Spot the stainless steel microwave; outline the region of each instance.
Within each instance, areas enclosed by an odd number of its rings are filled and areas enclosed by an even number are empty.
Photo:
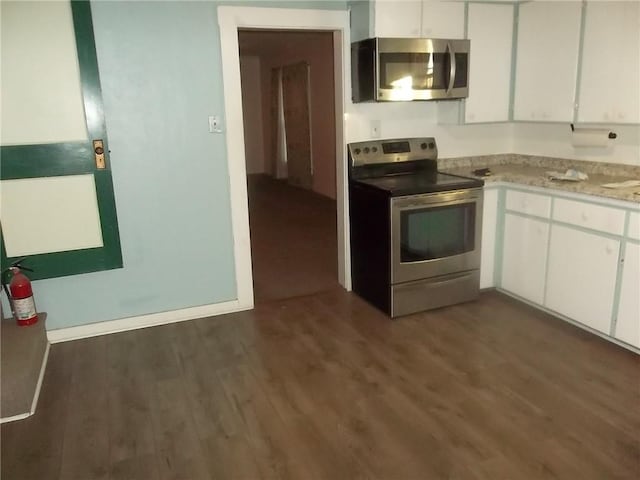
[[[354,102],[373,102],[456,99],[468,97],[470,40],[458,40],[415,38],[372,38],[353,43],[351,48],[352,58],[352,98]]]

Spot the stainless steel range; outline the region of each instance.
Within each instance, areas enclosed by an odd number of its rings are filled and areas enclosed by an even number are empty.
[[[483,181],[475,179],[437,172],[437,148],[434,138],[410,138],[361,142],[349,144],[349,198],[353,291],[391,316],[395,317],[475,299],[479,292],[480,245],[482,223]]]

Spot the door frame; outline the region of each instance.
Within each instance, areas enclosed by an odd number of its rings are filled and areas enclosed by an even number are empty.
[[[246,174],[238,35],[238,29],[249,28],[263,29],[318,30],[332,31],[334,39],[335,125],[336,129],[336,183],[338,262],[338,281],[346,290],[351,291],[351,277],[349,235],[347,167],[347,156],[345,139],[347,102],[346,93],[350,91],[350,73],[349,12],[345,10],[318,10],[220,6],[218,10],[226,128],[227,158],[230,187],[231,215],[234,244],[234,256],[238,302],[241,308],[253,308],[254,302]]]

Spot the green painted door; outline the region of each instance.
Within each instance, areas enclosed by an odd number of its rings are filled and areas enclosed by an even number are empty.
[[[2,1],[0,5],[2,64],[3,79],[1,95],[2,127],[0,134],[0,215],[3,269],[18,258],[27,257],[25,264],[34,269],[31,279],[49,278],[123,267],[111,171],[111,165],[89,1],[45,2]]]

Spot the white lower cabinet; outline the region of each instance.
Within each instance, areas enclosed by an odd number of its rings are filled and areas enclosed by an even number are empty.
[[[561,225],[553,225],[551,229],[545,303],[546,307],[603,333],[609,335],[611,327],[620,245],[620,241]]]
[[[488,288],[495,287],[494,274],[496,236],[496,232],[498,208],[498,189],[485,189],[483,199],[482,235],[481,244],[480,288]]]
[[[539,304],[543,304],[545,281],[545,271],[549,230],[549,223],[545,220],[538,220],[505,212],[502,263],[501,287],[506,290],[532,302]]]
[[[618,307],[617,321],[614,333],[615,337],[620,340],[636,347],[640,348],[640,244],[627,242],[625,250],[623,268],[621,282],[620,297]]]
[[[503,225],[502,249],[494,250],[496,265],[501,265],[500,278],[496,286],[541,307],[552,313],[556,313],[640,350],[640,208],[636,205],[612,204],[589,197],[584,200],[553,194],[546,194],[540,190],[519,186],[513,189],[506,187],[504,210],[498,210],[495,217],[488,212],[490,224]],[[483,263],[491,258],[483,247]],[[489,271],[489,266],[483,264],[480,275],[484,269]],[[500,232],[498,227],[497,239],[499,246]]]

